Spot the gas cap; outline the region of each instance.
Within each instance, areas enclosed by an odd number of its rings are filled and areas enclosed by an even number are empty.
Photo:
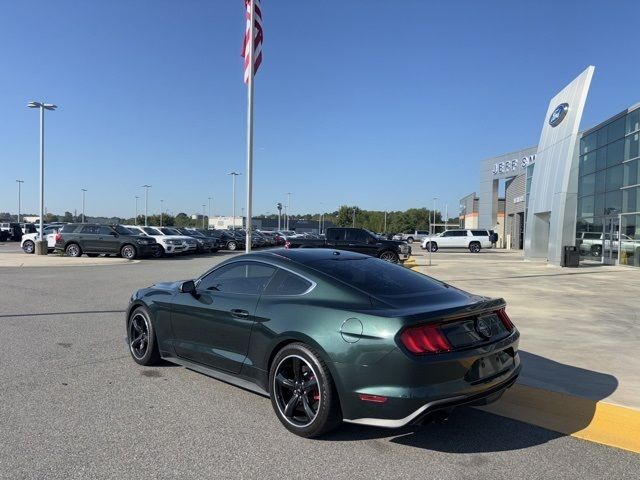
[[[344,321],[340,329],[341,336],[345,342],[350,343],[356,343],[360,338],[363,332],[363,326],[360,320],[356,318],[350,318]]]

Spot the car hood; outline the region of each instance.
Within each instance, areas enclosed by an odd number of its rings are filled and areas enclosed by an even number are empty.
[[[407,243],[404,241],[394,240],[378,239],[378,243],[382,245],[393,246],[399,246]]]
[[[186,280],[181,280],[181,281],[159,282],[156,283],[151,286],[151,288],[161,290],[174,291],[178,291],[180,286]]]
[[[156,235],[158,236],[153,236],[152,238],[169,240],[167,239],[176,240],[183,240],[181,241],[187,240],[191,240],[194,238],[192,237],[181,235]]]

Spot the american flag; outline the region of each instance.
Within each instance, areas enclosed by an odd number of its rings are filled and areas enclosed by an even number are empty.
[[[263,35],[261,9],[259,0],[253,0],[254,6],[254,27],[253,31],[254,45],[253,57],[254,61],[254,66],[253,71],[255,75],[262,61],[262,49]],[[246,25],[243,48],[241,55],[244,59],[244,82],[248,83],[250,72],[250,46],[249,39],[251,35],[251,22],[250,18],[251,14],[251,4],[252,0],[244,0],[246,9]]]

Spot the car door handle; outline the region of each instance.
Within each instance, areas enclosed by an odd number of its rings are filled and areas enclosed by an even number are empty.
[[[231,313],[234,318],[240,318],[245,319],[249,317],[249,312],[245,310],[239,309],[234,309],[230,310]]]

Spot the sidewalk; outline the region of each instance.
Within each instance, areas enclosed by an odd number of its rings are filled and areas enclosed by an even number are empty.
[[[432,253],[432,266],[428,265],[428,253],[414,248],[415,270],[470,292],[505,299],[508,305],[507,311],[521,333],[520,349],[523,369],[517,385],[509,391],[501,402],[486,408],[490,411],[572,435],[640,452],[640,304],[638,300],[640,289],[640,270],[628,267],[592,265],[578,268],[560,268],[537,262],[525,262],[519,251],[486,250],[474,255],[464,250]],[[623,439],[608,439],[614,429]]]
[[[132,261],[117,257],[101,257],[91,258],[84,256],[76,258],[61,256],[56,254],[42,255],[26,254],[23,252],[2,252],[0,255],[0,267],[53,267],[76,266],[91,266],[104,265],[125,264],[137,262],[137,260]]]

